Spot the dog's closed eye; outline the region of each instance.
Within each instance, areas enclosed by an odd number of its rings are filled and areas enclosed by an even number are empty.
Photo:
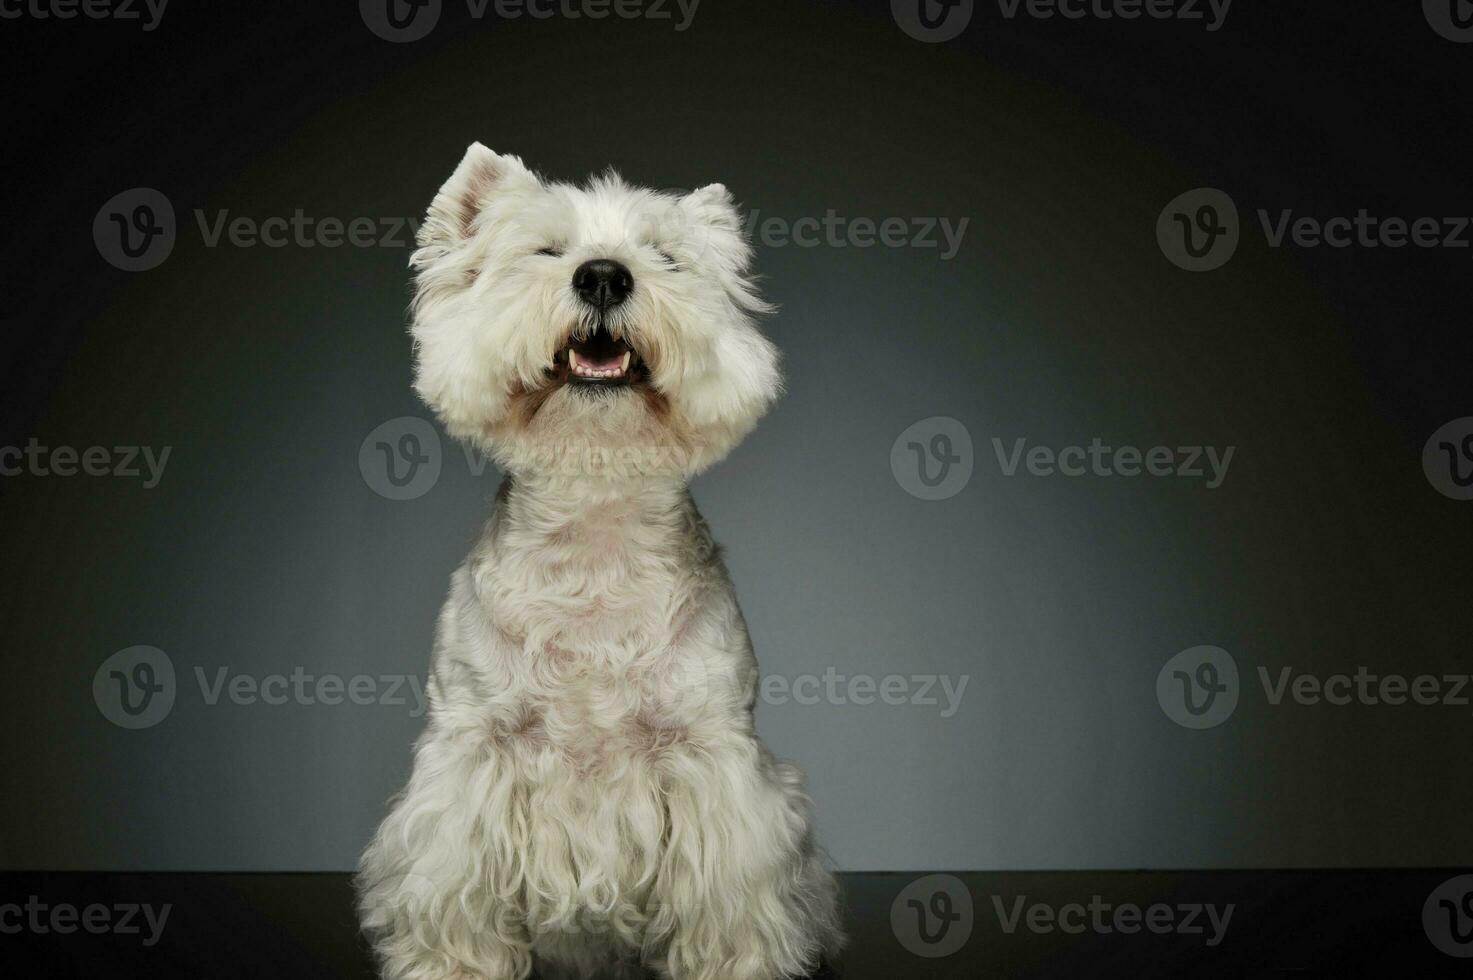
[[[655,250],[668,267],[676,271],[680,270],[679,262],[669,253],[663,249],[657,247]]]
[[[537,254],[550,257],[562,257],[565,253],[564,247],[559,245],[551,245],[538,250]]]

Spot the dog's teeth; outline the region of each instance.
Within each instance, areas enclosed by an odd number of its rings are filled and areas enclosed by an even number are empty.
[[[624,353],[618,366],[606,368],[595,368],[585,360],[581,360],[575,351],[569,347],[568,354],[568,364],[572,373],[580,377],[599,379],[610,379],[623,377],[627,374],[632,362],[632,352],[628,351]]]

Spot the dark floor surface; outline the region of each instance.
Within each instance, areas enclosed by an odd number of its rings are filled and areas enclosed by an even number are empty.
[[[908,980],[912,978],[1192,978],[1407,977],[1473,976],[1473,960],[1439,951],[1434,935],[1449,949],[1473,958],[1473,895],[1433,891],[1460,872],[1451,869],[1394,871],[1113,872],[961,873],[959,883],[916,882],[922,873],[844,875],[850,945],[835,973],[849,980]],[[340,874],[23,873],[0,873],[0,977],[172,978],[371,978],[372,965],[354,920],[350,879]],[[150,905],[156,924],[165,905],[170,909],[159,930],[138,909]]]

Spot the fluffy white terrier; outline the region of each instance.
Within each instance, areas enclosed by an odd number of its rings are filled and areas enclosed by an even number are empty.
[[[774,759],[753,731],[756,667],[747,631],[721,557],[686,488],[689,477],[722,458],[752,427],[780,390],[776,352],[752,322],[764,308],[747,275],[751,257],[732,198],[720,184],[680,196],[629,187],[612,173],[581,187],[544,182],[520,162],[475,144],[435,199],[420,234],[413,322],[419,391],[451,433],[490,454],[508,476],[482,539],[453,577],[431,660],[429,727],[416,745],[412,776],[363,857],[358,881],[361,917],[388,979],[484,978],[657,976],[671,980],[776,980],[807,975],[841,943],[835,882],[818,857],[800,771]]]

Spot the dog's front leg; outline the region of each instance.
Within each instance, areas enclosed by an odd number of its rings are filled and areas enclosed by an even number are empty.
[[[754,736],[726,740],[683,755],[669,771],[669,841],[656,885],[657,909],[653,932],[669,936],[662,955],[652,966],[673,980],[777,980],[808,975],[840,944],[836,883],[817,857],[813,843],[809,803],[796,768],[776,762]]]
[[[411,778],[364,854],[357,883],[362,924],[379,957],[385,980],[525,980],[533,968],[523,900],[522,864],[526,859],[526,797],[517,777],[516,741],[505,737],[505,726],[496,724],[493,706],[476,697],[477,685],[486,682],[469,664],[491,662],[475,639],[490,634],[466,574],[458,572],[440,620],[429,692],[429,724],[416,746]],[[503,676],[491,681],[498,690],[510,687]]]
[[[525,980],[531,970],[531,956],[519,896],[505,868],[515,865],[515,858],[497,852],[506,841],[493,840],[497,813],[515,811],[511,761],[498,759],[486,748],[432,727],[417,746],[413,776],[364,855],[358,879],[362,923],[378,954],[385,980]]]

